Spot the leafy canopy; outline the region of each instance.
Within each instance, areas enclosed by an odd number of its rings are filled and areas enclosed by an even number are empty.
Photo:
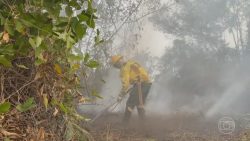
[[[95,15],[96,10],[92,6],[92,0],[41,0],[43,1],[32,0],[28,1],[22,0],[16,1],[0,1],[0,64],[6,67],[12,67],[11,60],[16,56],[26,56],[34,53],[37,66],[52,60],[55,62],[68,63],[75,62],[79,58],[83,58],[83,56],[79,54],[73,54],[72,49],[73,46],[86,35],[87,28],[95,28],[95,19],[98,19]]]

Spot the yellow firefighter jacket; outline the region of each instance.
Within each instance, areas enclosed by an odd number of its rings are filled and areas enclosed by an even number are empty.
[[[128,90],[129,86],[134,84],[139,81],[144,82],[150,82],[149,76],[147,71],[141,66],[136,62],[131,60],[129,60],[122,66],[120,71],[120,75],[122,82],[122,93],[125,94]]]

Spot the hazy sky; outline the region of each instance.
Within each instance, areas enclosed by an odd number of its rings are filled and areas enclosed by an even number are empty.
[[[173,39],[174,38],[169,35],[167,35],[160,31],[155,27],[153,27],[153,24],[149,21],[146,19],[144,19],[144,29],[141,35],[142,35],[141,39],[139,41],[138,49],[148,50],[153,56],[159,56],[159,57],[165,53],[166,47],[172,47],[172,43]],[[235,45],[233,41],[233,37],[232,34],[229,33],[229,31],[225,31],[224,34],[224,38],[226,39],[226,43],[229,44],[229,47],[235,47]],[[162,3],[165,3],[171,1],[169,0],[161,0]]]
[[[149,21],[146,18],[144,21],[144,29],[141,35],[142,35],[142,37],[139,41],[138,49],[148,49],[151,54],[151,55],[155,56],[159,56],[159,57],[165,53],[165,48],[167,47],[171,47],[172,45],[172,38],[165,35],[160,31],[156,29],[158,28],[153,27],[153,24]],[[162,4],[170,0],[161,0]]]
[[[160,56],[164,54],[165,50],[166,47],[171,46],[171,39],[167,38],[166,37],[165,35],[154,27],[153,27],[152,23],[146,20],[145,19],[145,23],[143,29],[144,29],[141,35],[142,35],[141,40],[140,38],[138,48],[141,49],[148,49],[148,51],[152,54],[150,55],[156,56]]]

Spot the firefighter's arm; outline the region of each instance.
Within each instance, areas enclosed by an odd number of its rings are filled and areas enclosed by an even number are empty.
[[[123,96],[122,97],[126,95],[128,89],[130,84],[129,79],[130,75],[129,77],[129,71],[130,73],[129,67],[125,66],[121,71],[120,75],[122,83],[122,89],[119,95],[119,96]]]
[[[147,82],[151,81],[150,80],[148,73],[144,68],[140,67],[139,69],[140,71],[141,79]]]

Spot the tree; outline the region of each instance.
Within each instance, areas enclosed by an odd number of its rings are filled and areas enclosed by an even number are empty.
[[[225,1],[227,0],[215,0],[207,1],[197,0],[195,1],[189,0],[187,1],[179,1],[172,9],[162,8],[161,12],[151,17],[151,21],[155,24],[156,27],[163,31],[166,35],[176,37],[173,41],[173,46],[169,49],[167,49],[165,55],[161,58],[162,60],[161,64],[164,68],[156,81],[159,84],[164,84],[161,87],[162,91],[169,91],[169,95],[172,95],[173,101],[170,105],[174,108],[188,108],[192,110],[199,110],[206,112],[215,103],[217,99],[226,94],[232,88],[236,88],[238,83],[242,86],[247,86],[249,81],[245,80],[246,74],[249,70],[247,62],[249,62],[249,54],[245,49],[248,39],[248,29],[246,28],[249,18],[249,11],[244,7],[250,4],[246,1],[236,0]],[[235,95],[239,96],[243,93],[245,94],[249,89],[244,87],[243,89],[236,90]]]
[[[174,35],[175,37],[183,39],[189,42],[201,45],[205,48],[217,48],[223,46],[228,43],[233,41],[233,47],[240,49],[244,49],[247,43],[248,33],[247,23],[249,20],[249,11],[247,7],[250,3],[244,0],[221,0],[201,1],[199,0],[195,1],[191,1],[180,1],[176,3],[175,7],[171,9],[167,8],[162,8],[161,13],[156,15],[151,18],[153,22],[159,28],[163,31],[168,34]]]
[[[76,114],[75,109],[76,103],[75,98],[82,98],[77,89],[80,87],[77,71],[80,67],[80,63],[83,62],[84,66],[90,68],[95,68],[99,65],[92,57],[82,52],[74,52],[74,45],[85,37],[88,28],[95,29],[96,10],[93,6],[92,0],[69,0],[61,1],[62,0],[27,1],[23,0],[13,1],[4,0],[0,2],[0,75],[1,79],[0,88],[1,92],[0,107],[0,113],[3,118],[0,134],[0,140],[7,139],[13,137],[20,139],[37,140],[67,140],[76,139],[84,133],[83,139],[90,138],[89,134],[75,123],[86,118]],[[50,122],[38,124],[42,119]],[[58,126],[62,126],[63,130],[59,129]],[[54,135],[49,137],[49,132]],[[77,15],[75,11],[78,11]]]

